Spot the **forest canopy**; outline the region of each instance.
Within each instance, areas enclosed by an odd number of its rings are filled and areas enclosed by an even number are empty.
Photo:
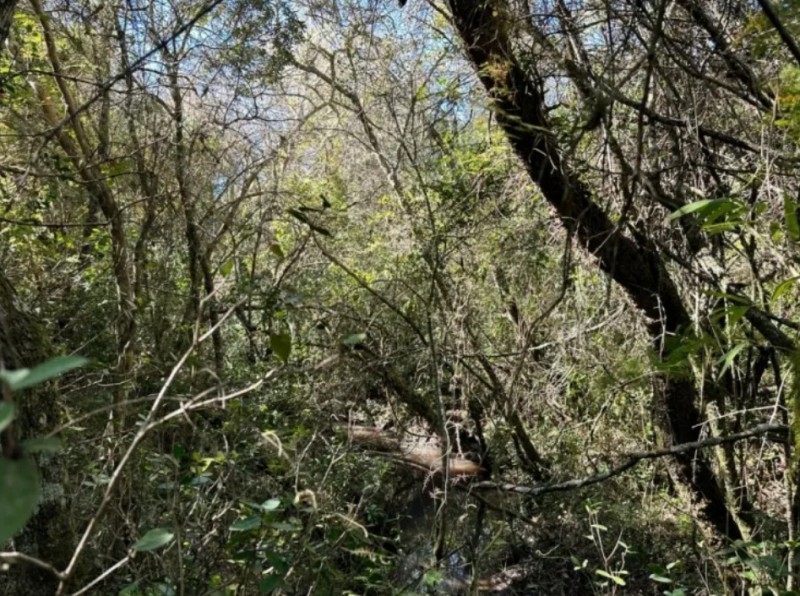
[[[0,595],[499,594],[800,594],[800,493],[800,2],[794,0],[315,0],[4,0],[0,12]]]

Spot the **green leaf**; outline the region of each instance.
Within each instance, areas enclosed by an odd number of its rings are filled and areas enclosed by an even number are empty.
[[[20,369],[12,371],[0,371],[0,379],[6,383],[11,390],[19,390],[40,384],[75,368],[83,366],[89,362],[86,358],[75,356],[59,356],[39,365],[31,369]]]
[[[757,582],[758,580],[756,573],[751,570],[745,570],[742,574],[743,577],[753,582]]]
[[[60,439],[56,437],[39,437],[26,440],[22,444],[25,454],[42,453],[54,453],[59,452],[62,448],[62,443]]]
[[[747,313],[750,309],[750,305],[732,305],[727,308],[728,324],[731,327],[739,322]]]
[[[352,334],[344,338],[342,342],[345,346],[351,347],[365,343],[367,337],[367,333],[355,333],[357,334]]]
[[[291,336],[288,334],[270,334],[270,343],[272,350],[278,358],[285,362],[288,361],[291,351]]]
[[[731,302],[743,305],[749,305],[750,303],[749,299],[743,296],[729,293],[713,291],[703,291],[702,294],[709,297],[723,298]]]
[[[701,228],[702,230],[710,235],[717,235],[727,231],[730,231],[735,229],[742,224],[740,221],[724,221],[724,222],[704,224]]]
[[[669,215],[668,219],[671,221],[675,220],[685,215],[696,213],[701,213],[719,205],[730,201],[727,199],[705,199],[699,201],[693,202],[683,206]]]
[[[618,575],[612,574],[600,569],[596,570],[595,569],[595,573],[600,576],[614,581],[617,585],[624,586],[626,585],[625,580]]]
[[[735,228],[743,224],[743,216],[746,211],[743,204],[738,201],[723,199],[718,203],[698,212],[699,219],[703,222],[701,229],[709,233],[720,233]]]
[[[232,259],[223,263],[220,267],[220,273],[223,277],[227,277],[233,269],[234,263]]]
[[[0,405],[0,433],[4,430],[10,425],[14,418],[15,412],[15,408],[13,403],[1,402]]]
[[[152,551],[168,545],[174,538],[174,534],[167,529],[161,528],[157,528],[149,531],[132,546],[135,551],[144,552]]]
[[[176,460],[180,461],[184,458],[185,454],[185,448],[180,443],[175,443],[172,450],[172,455]]]
[[[667,584],[672,583],[672,581],[670,578],[660,575],[654,573],[649,576],[649,579],[655,582]]]
[[[279,531],[286,532],[292,532],[301,529],[297,525],[287,522],[281,522],[277,521],[269,524],[270,527]]]
[[[5,382],[8,387],[13,390],[18,388],[17,385],[21,383],[26,377],[30,373],[30,369],[24,368],[23,369],[11,370],[6,370],[0,371],[0,381]]]
[[[667,570],[671,570],[681,565],[681,561],[680,559],[670,563],[666,565]]]
[[[285,255],[279,244],[275,243],[271,243],[269,247],[270,252],[274,255],[279,259],[284,259]]]
[[[139,589],[139,582],[135,580],[134,582],[126,585],[119,591],[117,596],[137,596],[141,593]]]
[[[439,583],[444,579],[444,575],[439,571],[435,570],[432,570],[425,573],[423,579],[424,584],[429,587],[432,587]]]
[[[268,500],[261,504],[260,508],[266,512],[274,511],[280,507],[281,501],[279,498],[274,498]]]
[[[38,470],[33,460],[29,458],[13,460],[0,457],[0,546],[6,542],[22,529],[34,512],[41,494],[41,482]]]
[[[771,298],[770,302],[775,302],[779,299],[793,286],[797,283],[798,277],[793,277],[782,282],[774,291]]]
[[[212,479],[209,474],[204,473],[194,477],[189,480],[189,486],[196,487],[205,485],[211,483]]]
[[[742,350],[749,345],[746,343],[740,343],[735,346],[719,359],[718,358],[717,365],[722,364],[723,365],[719,373],[719,378],[721,378],[725,371],[732,366],[733,362],[736,357]]]
[[[248,531],[260,527],[262,519],[258,516],[252,516],[239,520],[238,520],[230,526],[230,531],[238,532],[243,531]]]
[[[259,585],[259,592],[262,594],[268,594],[272,592],[282,584],[283,580],[282,576],[275,575],[271,575],[263,579],[262,579]]]
[[[265,552],[265,557],[268,562],[273,568],[277,574],[281,575],[285,575],[288,570],[289,570],[289,566],[284,558],[280,554],[270,551]]]

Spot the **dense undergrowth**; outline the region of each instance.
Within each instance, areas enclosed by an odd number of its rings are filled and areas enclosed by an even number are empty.
[[[798,196],[796,4],[685,0],[520,3],[467,0],[396,5],[348,1],[76,2],[29,0],[0,10],[0,32],[10,29],[0,61],[0,411],[0,594],[241,595],[248,594],[794,594],[798,520],[796,422],[800,401],[797,373]]]

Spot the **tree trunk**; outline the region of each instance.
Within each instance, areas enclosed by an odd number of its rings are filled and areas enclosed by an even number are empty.
[[[597,259],[599,267],[619,284],[647,319],[647,327],[656,349],[661,350],[663,338],[687,329],[691,322],[677,289],[652,242],[642,236],[628,237],[592,199],[592,192],[565,163],[545,111],[544,93],[537,81],[522,68],[513,53],[508,31],[513,25],[503,3],[484,0],[448,0],[455,26],[464,43],[467,54],[490,98],[497,121],[544,197],[556,211],[564,225],[575,232],[580,244]],[[700,413],[697,406],[697,390],[692,382],[662,375],[657,381],[655,392],[657,418],[666,442],[675,444],[696,441],[700,430]],[[726,505],[724,495],[705,457],[699,453],[688,453],[678,457],[681,478],[703,502],[703,511],[708,520],[724,536],[739,538],[739,531]]]

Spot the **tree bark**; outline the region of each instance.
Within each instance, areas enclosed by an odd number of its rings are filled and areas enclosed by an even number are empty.
[[[546,116],[544,92],[537,80],[522,68],[513,51],[508,31],[513,26],[503,3],[484,0],[448,0],[454,24],[464,44],[467,55],[489,96],[497,121],[544,197],[555,210],[566,227],[574,231],[579,242],[597,260],[598,266],[619,285],[647,319],[647,328],[656,349],[661,351],[664,338],[687,329],[691,322],[678,291],[653,243],[639,234],[629,238],[593,200],[592,191],[572,172],[564,161],[556,138]],[[657,420],[669,445],[698,440],[701,420],[697,404],[697,390],[693,382],[664,374],[658,379],[654,397]],[[709,522],[724,536],[739,539],[740,533],[726,505],[724,495],[704,455],[697,453],[685,453],[678,457],[681,478],[702,501],[702,509]]]

